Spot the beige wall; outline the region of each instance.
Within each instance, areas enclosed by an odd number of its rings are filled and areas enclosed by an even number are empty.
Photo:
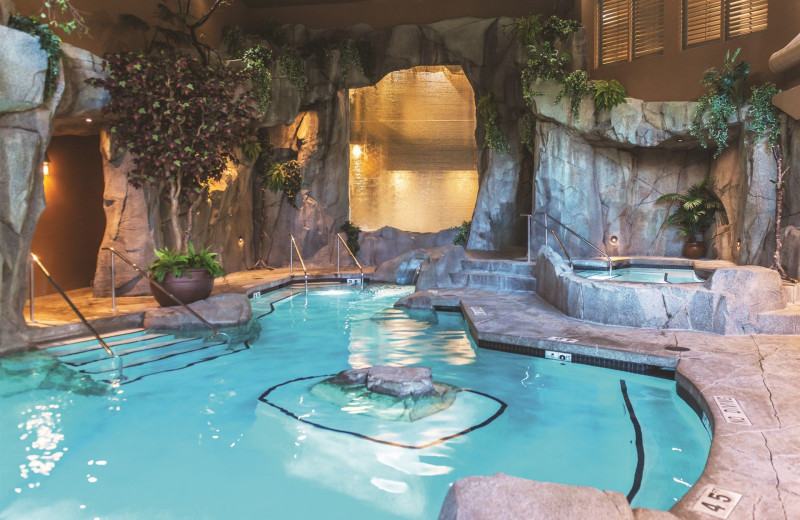
[[[598,67],[596,63],[596,35],[595,18],[596,0],[582,0],[582,21],[586,29],[586,38],[591,67],[590,74],[593,79],[616,79],[622,83],[630,96],[650,101],[673,101],[694,99],[706,92],[700,82],[704,71],[711,67],[721,65],[727,50],[732,52],[741,47],[740,58],[751,64],[750,84],[772,81],[782,88],[786,88],[794,84],[800,71],[777,75],[768,70],[768,60],[771,54],[783,47],[800,32],[800,0],[769,0],[768,30],[730,40],[711,43],[683,50],[681,32],[681,0],[665,0],[664,51],[662,55],[646,57],[629,62],[620,62]]]

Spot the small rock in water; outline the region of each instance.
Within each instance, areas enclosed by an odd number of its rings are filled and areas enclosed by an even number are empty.
[[[335,380],[336,383],[342,385],[348,385],[365,384],[368,373],[371,367],[366,368],[343,370],[336,375]]]
[[[434,392],[431,369],[427,367],[403,367],[375,366],[368,370],[366,381],[366,388],[370,391],[401,398],[426,395]]]

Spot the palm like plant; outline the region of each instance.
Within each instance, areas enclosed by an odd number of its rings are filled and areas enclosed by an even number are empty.
[[[727,217],[725,209],[722,203],[710,189],[714,185],[714,180],[710,177],[690,187],[686,193],[675,193],[665,194],[658,198],[658,202],[665,201],[678,204],[673,213],[666,218],[665,224],[669,226],[675,226],[679,228],[679,234],[692,240],[706,231],[714,221],[715,214],[719,213],[723,224],[727,224]]]

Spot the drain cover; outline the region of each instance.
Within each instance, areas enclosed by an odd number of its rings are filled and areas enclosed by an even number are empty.
[[[674,346],[668,346],[664,348],[666,349],[665,350],[678,352],[682,352],[689,351],[690,349],[686,347]]]

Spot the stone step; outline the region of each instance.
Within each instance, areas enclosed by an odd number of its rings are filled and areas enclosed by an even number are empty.
[[[465,273],[470,271],[514,275],[533,276],[534,272],[535,262],[524,262],[508,260],[489,260],[465,259],[460,262]]]
[[[761,313],[757,315],[757,332],[763,334],[800,334],[800,304],[796,303],[789,303],[786,308],[780,310]]]
[[[451,273],[451,280],[457,285],[461,285],[471,287],[478,287],[491,290],[510,291],[518,291],[535,292],[536,288],[536,279],[531,276],[503,274],[474,271],[466,271],[458,273]]]

